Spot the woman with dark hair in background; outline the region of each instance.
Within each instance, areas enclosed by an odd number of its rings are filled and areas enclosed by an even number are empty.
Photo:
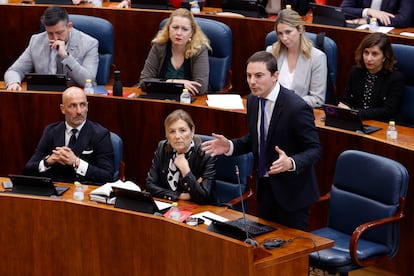
[[[395,69],[396,60],[388,37],[382,33],[373,33],[366,36],[359,45],[355,53],[356,66],[352,68],[350,73],[345,91],[345,97],[339,101],[338,107],[349,108],[360,110],[361,119],[371,119],[375,120],[388,121],[396,118],[399,112],[404,83],[403,75]]]

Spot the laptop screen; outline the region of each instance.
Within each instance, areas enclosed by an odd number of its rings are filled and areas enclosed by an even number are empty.
[[[169,8],[169,1],[167,0],[132,0],[131,3],[131,8],[150,9],[165,10]]]
[[[12,193],[25,194],[45,196],[49,196],[56,195],[61,196],[69,187],[62,186],[55,187],[51,179],[46,177],[39,177],[23,175],[16,175],[10,174],[9,177],[13,185],[12,189]]]
[[[342,9],[339,7],[324,5],[314,4],[316,3],[310,3],[312,11],[313,17],[313,23],[316,24],[328,25],[335,26],[344,27],[346,26],[345,17],[343,13],[342,14]]]
[[[66,76],[63,74],[46,74],[28,73],[27,75],[26,73],[27,90],[42,91],[52,91],[63,92],[67,87],[67,83]]]
[[[180,101],[180,96],[184,88],[184,84],[180,83],[167,82],[163,80],[157,79],[149,79],[142,81],[141,86],[142,90],[148,94],[144,95],[140,95],[139,97],[144,98],[156,99],[161,100],[165,100]]]
[[[118,187],[112,187],[113,193],[116,197],[115,206],[117,208],[146,213],[153,214],[160,211],[157,206],[154,200],[149,192],[135,191]]]
[[[326,104],[324,104],[323,107],[325,114],[325,125],[328,126],[339,128],[347,130],[359,132],[367,134],[374,132],[381,129],[378,127],[365,125],[363,124],[358,110],[341,108],[337,106]]]

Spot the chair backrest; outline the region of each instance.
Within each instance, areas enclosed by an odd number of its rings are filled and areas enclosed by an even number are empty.
[[[196,17],[195,19],[197,23],[208,38],[212,49],[209,53],[209,85],[212,92],[221,90],[225,88],[227,80],[227,76],[230,69],[232,54],[232,32],[229,26],[221,22],[215,20]],[[164,26],[168,20],[168,18],[165,19],[160,22],[160,29]]]
[[[251,153],[241,155],[237,156],[225,156],[223,155],[217,156],[216,167],[216,191],[217,205],[225,204],[226,203],[233,199],[238,198],[245,192],[248,186],[248,182],[249,178],[252,174],[253,166],[253,154]],[[206,141],[211,140],[216,138],[206,135],[199,135],[198,135],[202,141]],[[240,184],[240,188],[238,184],[239,182],[236,172],[236,164],[239,170]]]
[[[92,16],[73,14],[69,14],[69,20],[73,23],[73,27],[93,37],[99,41],[99,64],[96,79],[97,85],[105,85],[109,82],[112,63],[113,63],[114,47],[114,30],[112,25],[109,21],[102,18]]]
[[[338,52],[336,43],[330,38],[325,36],[323,43],[323,52],[327,55],[328,72],[331,79],[333,85],[335,85],[336,81],[337,74]],[[265,42],[265,48],[271,45],[277,41],[277,35],[275,31],[271,31],[266,35]],[[318,35],[314,33],[306,32],[307,37],[308,37],[318,49],[317,39]]]
[[[412,127],[414,127],[414,80],[413,76],[414,68],[414,46],[399,44],[392,44],[392,47],[397,60],[397,69],[404,74],[405,80],[405,88],[403,94],[402,101],[402,105],[400,110],[399,123]]]
[[[394,215],[400,207],[400,198],[406,197],[409,177],[406,168],[396,161],[377,155],[355,150],[348,150],[339,155],[337,160],[334,179],[334,183],[331,190],[331,194],[328,219],[328,227],[332,228],[343,233],[351,235],[355,228],[363,223],[386,217],[390,217]],[[390,250],[389,257],[393,257],[398,250],[399,244],[399,223],[394,223],[371,230],[364,234],[363,239],[386,245]]]
[[[123,155],[123,142],[121,138],[116,134],[114,132],[110,132],[110,135],[114,153],[114,181],[118,180],[120,176],[120,167]]]

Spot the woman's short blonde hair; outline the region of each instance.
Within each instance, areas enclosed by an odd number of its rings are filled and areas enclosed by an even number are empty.
[[[295,11],[291,9],[285,9],[280,11],[277,18],[275,22],[274,29],[277,35],[277,28],[280,23],[285,24],[294,28],[301,32],[300,39],[300,45],[301,51],[305,58],[310,58],[311,52],[313,45],[312,41],[306,36],[305,31],[305,23],[300,15]],[[273,48],[273,53],[277,59],[283,51],[287,51],[287,47],[282,43],[279,38],[278,41],[274,43]]]
[[[211,48],[209,40],[197,23],[192,13],[188,9],[180,8],[173,11],[170,16],[167,22],[163,27],[157,34],[152,41],[152,43],[162,44],[166,44],[169,40],[169,28],[172,22],[172,19],[177,16],[187,18],[189,19],[193,33],[193,34],[186,46],[185,54],[185,58],[189,58],[197,54],[201,49],[204,46],[211,50]]]

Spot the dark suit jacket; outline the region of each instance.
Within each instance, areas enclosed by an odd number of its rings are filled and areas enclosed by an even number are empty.
[[[414,2],[411,0],[383,0],[381,6],[381,10],[395,15],[395,17],[391,19],[391,26],[401,28],[413,26],[414,10]],[[366,8],[370,8],[372,0],[343,0],[341,6],[344,13],[347,19],[361,18],[363,9]]]
[[[201,141],[199,137],[194,137],[194,142],[195,144],[193,153],[189,156],[188,160],[191,171],[184,178],[180,178],[177,189],[176,191],[171,190],[167,177],[170,158],[173,154],[173,150],[167,140],[160,141],[154,155],[151,167],[147,175],[146,186],[149,192],[154,196],[171,200],[176,201],[179,195],[184,192],[191,194],[191,200],[199,204],[215,204],[215,166],[216,158],[212,157],[201,150]],[[198,183],[198,178],[202,178],[202,183]]]
[[[340,100],[352,108],[360,110],[361,118],[364,119],[371,119],[384,121],[388,121],[391,119],[396,119],[400,109],[403,91],[404,89],[404,78],[401,72],[397,71],[390,73],[384,71],[378,72],[379,76],[374,86],[371,101],[372,103],[371,108],[365,109],[362,108],[363,98],[363,94],[364,81],[366,74],[366,69],[362,69],[354,66],[351,70],[347,83],[345,93],[345,97]]]
[[[293,92],[281,86],[280,92],[275,104],[269,127],[266,144],[266,156],[267,168],[279,157],[274,148],[276,145],[290,157],[293,158],[296,164],[296,171],[288,172],[269,176],[273,193],[266,196],[273,197],[275,201],[287,211],[294,211],[304,208],[319,199],[319,191],[315,172],[313,166],[321,156],[321,146],[316,128],[314,122],[314,117],[312,108],[299,96]],[[249,132],[246,136],[232,140],[234,144],[234,155],[252,151],[255,158],[256,168],[258,161],[258,136],[257,129],[259,102],[259,98],[250,94],[248,98],[247,105],[248,126]],[[260,186],[256,187],[259,191]]]
[[[114,156],[113,149],[110,137],[110,132],[99,124],[87,120],[79,133],[76,143],[73,149],[76,156],[89,163],[88,169],[85,176],[77,175],[73,167],[68,165],[64,166],[59,164],[55,164],[49,169],[43,173],[39,173],[39,162],[48,155],[51,154],[53,149],[65,145],[65,130],[66,126],[64,121],[51,124],[46,127],[36,149],[34,154],[25,166],[24,174],[50,177],[55,181],[69,182],[78,181],[84,182],[88,181],[100,184],[111,181],[113,181],[114,171]]]

